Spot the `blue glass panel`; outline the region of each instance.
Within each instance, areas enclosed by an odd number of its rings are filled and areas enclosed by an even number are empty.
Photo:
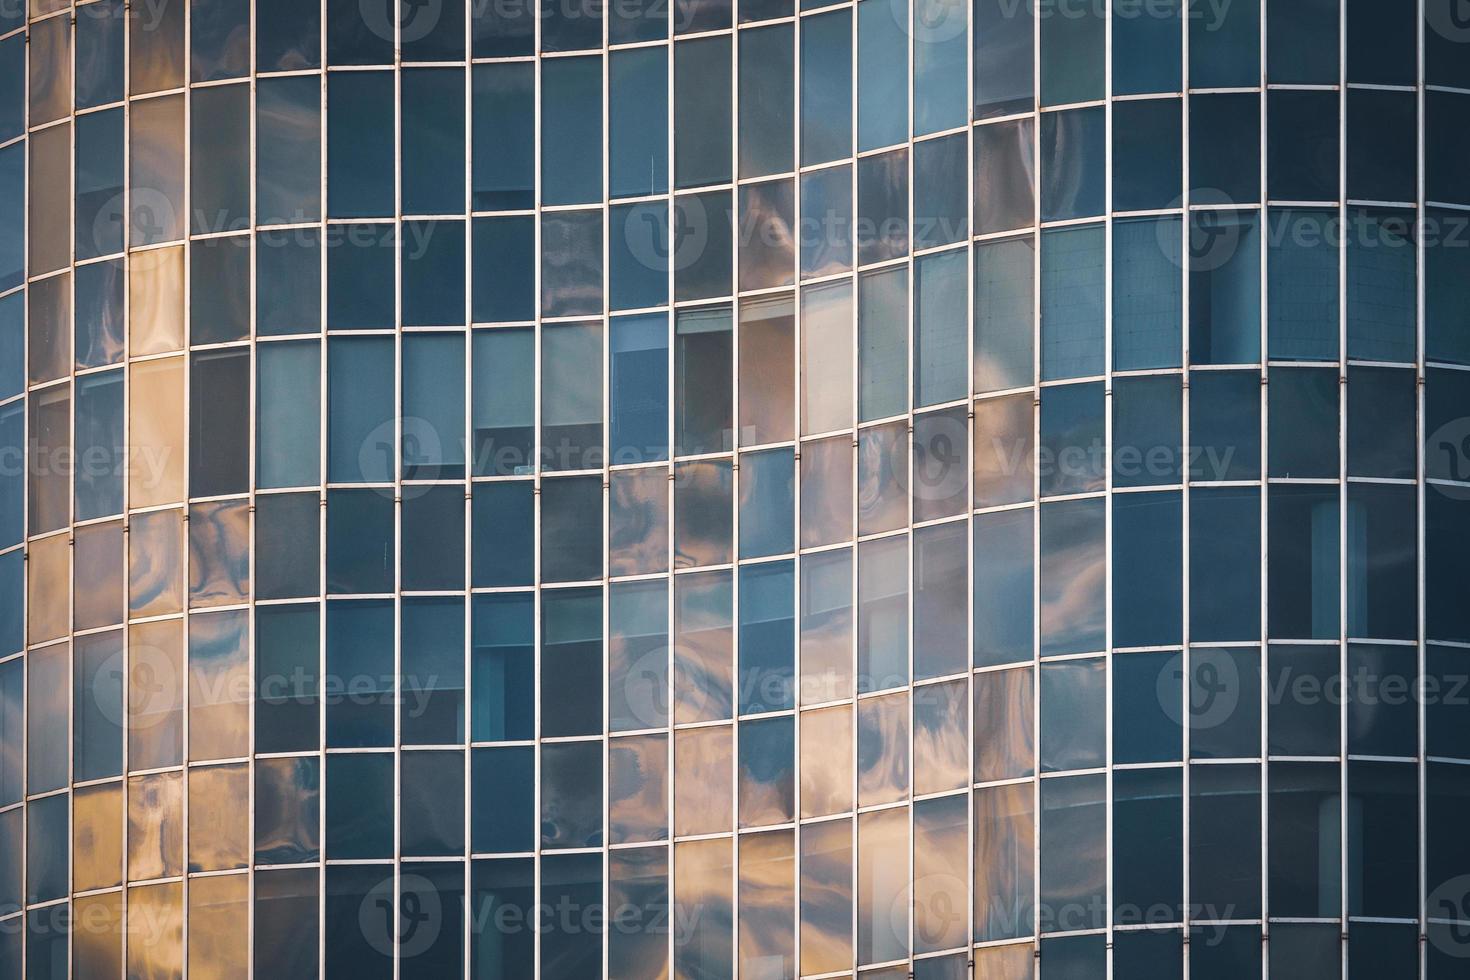
[[[313,485],[319,481],[320,405],[320,344],[315,341],[260,344],[257,350],[257,485],[264,488]]]
[[[128,23],[124,0],[103,0],[99,3],[84,5],[76,10],[76,67],[75,100],[77,109],[89,108],[121,100],[123,96],[125,31]]]
[[[1105,287],[1105,228],[1099,224],[1043,231],[1041,243],[1041,360],[1043,381],[1103,374],[1106,358],[1104,307]]]
[[[448,214],[461,212],[464,208],[465,156],[465,79],[460,69],[403,70],[401,84],[402,126],[401,134],[402,164],[401,210],[408,214]]]
[[[790,561],[741,567],[739,584],[741,589],[739,687],[741,695],[739,710],[742,714],[766,712],[791,708],[794,704],[794,569]]]
[[[968,388],[966,346],[968,270],[969,261],[965,249],[923,256],[916,261],[914,272],[914,404],[921,407],[965,397]]]
[[[668,393],[669,349],[668,316],[662,313],[612,319],[610,341],[610,450],[612,462],[619,464],[642,462],[668,458],[669,397]]]
[[[1043,114],[1041,118],[1041,219],[1045,221],[1062,220],[1100,215],[1104,210],[1106,191],[1106,114],[1102,106]]]
[[[332,217],[360,217],[387,216],[395,213],[394,190],[394,79],[390,72],[349,72],[330,74],[328,80],[328,212]]]
[[[665,192],[668,186],[667,107],[668,96],[667,53],[662,46],[615,52],[609,56],[609,193],[613,197],[646,195]]]
[[[806,166],[851,155],[852,127],[851,80],[852,76],[851,47],[851,11],[840,10],[803,20],[801,38],[801,163]]]
[[[326,745],[330,747],[357,747],[393,745],[396,707],[394,656],[394,612],[391,600],[339,601],[328,602],[326,616],[326,675],[322,681],[326,704]]]
[[[473,586],[478,587],[529,585],[533,579],[534,545],[533,535],[535,498],[533,483],[515,482],[476,483],[473,494]]]
[[[473,207],[477,210],[505,210],[531,207],[534,202],[535,69],[530,62],[475,64],[472,74],[473,137],[472,170]]]
[[[571,204],[598,201],[602,196],[602,62],[600,56],[545,60],[542,64],[541,113],[541,157],[542,203],[547,204]]]
[[[1183,234],[1181,218],[1171,216],[1158,218],[1120,219],[1113,224],[1113,365],[1115,370],[1153,369],[1178,366],[1181,362],[1183,299]]]
[[[338,754],[328,756],[326,770],[326,856],[331,859],[391,858],[394,848],[394,756],[390,754]]]
[[[328,376],[328,481],[333,482],[390,482],[394,479],[397,450],[394,421],[394,343],[391,337],[335,338],[329,343]]]
[[[534,738],[535,631],[533,594],[526,592],[478,595],[473,598],[472,652],[471,739],[477,742],[520,740]]]
[[[1118,647],[1163,645],[1180,642],[1182,626],[1182,507],[1179,493],[1118,494],[1113,503],[1113,644]]]
[[[536,311],[535,278],[536,257],[534,240],[535,228],[533,215],[500,218],[476,218],[473,223],[474,255],[472,316],[475,323],[531,320]]]
[[[1180,20],[1182,0],[1161,0],[1161,2],[1145,5],[1115,4],[1112,17],[1113,95],[1128,95],[1179,91],[1182,83],[1182,34]],[[1115,109],[1125,103],[1116,103]]]
[[[124,403],[123,372],[119,370],[88,375],[77,380],[76,397],[76,453],[80,464],[76,472],[75,495],[75,520],[87,520],[123,512],[123,478],[126,470],[123,423]]]
[[[124,246],[124,206],[123,202],[125,121],[123,111],[119,108],[77,117],[75,128],[76,189],[74,218],[76,258],[80,260],[120,252]]]
[[[400,669],[399,684],[401,708],[400,739],[403,744],[453,744],[463,742],[465,737],[465,612],[463,596],[402,599]]]
[[[465,323],[465,223],[461,221],[405,221],[402,226],[402,321],[404,326],[448,326]]]
[[[890,3],[858,4],[857,58],[862,67],[858,75],[858,150],[865,151],[904,142],[908,135],[907,64],[909,1],[895,0]],[[963,93],[964,85],[962,80],[958,90]]]

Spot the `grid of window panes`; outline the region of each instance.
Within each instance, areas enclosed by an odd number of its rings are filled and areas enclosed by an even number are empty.
[[[1470,591],[1470,27],[1453,0],[418,0],[0,0],[0,979],[213,977],[1054,980],[1461,976],[1470,947]]]

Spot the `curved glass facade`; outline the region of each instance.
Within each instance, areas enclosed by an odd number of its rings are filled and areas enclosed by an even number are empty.
[[[1170,980],[1463,977],[1470,952],[1470,590],[1470,21],[1455,0],[541,0],[0,0],[0,980],[223,978]]]

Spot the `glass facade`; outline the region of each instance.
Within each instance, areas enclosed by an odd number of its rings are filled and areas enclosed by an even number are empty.
[[[220,978],[1184,980],[1464,977],[1470,955],[1470,590],[1470,25],[1458,0],[190,0],[0,0],[0,980]]]

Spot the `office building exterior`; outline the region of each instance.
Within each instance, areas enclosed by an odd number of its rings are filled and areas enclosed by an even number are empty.
[[[1470,14],[1458,0],[283,0],[0,1],[0,978],[294,978],[1031,980],[1463,977],[1470,961],[1470,586]]]

